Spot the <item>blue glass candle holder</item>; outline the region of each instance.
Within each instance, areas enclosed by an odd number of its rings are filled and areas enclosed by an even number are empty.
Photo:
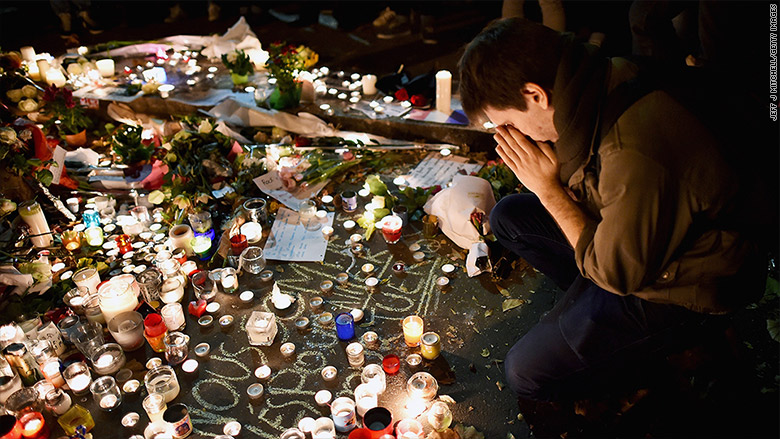
[[[98,212],[94,210],[88,210],[83,212],[82,217],[85,228],[96,227],[100,227],[100,216]]]
[[[354,320],[352,315],[348,313],[340,313],[335,320],[336,324],[337,337],[343,341],[351,340],[355,335],[354,324]]]

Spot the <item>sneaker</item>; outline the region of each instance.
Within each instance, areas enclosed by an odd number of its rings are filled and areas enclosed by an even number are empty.
[[[379,28],[384,26],[388,24],[392,19],[396,17],[396,13],[386,6],[386,9],[380,13],[380,15],[375,19],[374,19],[372,23],[374,27]]]
[[[318,20],[319,24],[332,29],[338,29],[338,23],[337,19],[333,15],[333,11],[329,10],[322,10],[319,15]]]
[[[409,35],[411,34],[411,28],[408,20],[405,16],[394,15],[392,19],[382,26],[377,28],[377,37],[381,39],[389,39]]]

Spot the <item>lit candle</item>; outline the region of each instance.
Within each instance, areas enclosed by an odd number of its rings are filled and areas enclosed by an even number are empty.
[[[322,369],[321,374],[322,377],[325,381],[330,382],[335,380],[338,374],[338,373],[337,369],[333,366],[326,366],[326,367]]]
[[[280,348],[280,352],[284,358],[290,358],[294,355],[296,348],[294,344],[290,342],[289,342],[282,344]]]
[[[53,385],[58,388],[63,386],[65,383],[64,379],[61,374],[60,369],[60,361],[56,359],[52,359],[43,364],[42,371],[46,379]]]
[[[263,365],[257,368],[256,368],[254,373],[257,379],[264,380],[268,378],[269,378],[272,372],[271,368],[267,365]]]
[[[273,288],[271,300],[274,306],[275,307],[280,310],[286,310],[292,304],[293,298],[286,294],[281,293],[279,288],[277,284],[275,283]]]
[[[104,240],[103,230],[98,226],[94,226],[86,229],[84,233],[86,241],[90,246],[97,247],[102,245]]]
[[[367,75],[363,75],[361,79],[363,94],[368,95],[372,95],[377,93],[376,85],[377,79],[376,75],[369,74]]]
[[[48,438],[50,433],[42,414],[38,412],[32,412],[23,415],[20,419],[20,423],[22,424],[22,437],[34,439],[43,438]]]
[[[100,74],[105,78],[114,76],[115,72],[115,64],[114,60],[110,59],[100,59],[95,62],[97,68]]]
[[[436,109],[441,112],[447,115],[451,114],[451,89],[452,75],[449,71],[441,70],[435,74],[436,86]]]
[[[367,411],[372,408],[377,407],[378,403],[377,399],[377,394],[373,386],[366,384],[361,384],[356,387],[354,394],[358,416],[364,416]]]
[[[113,408],[117,405],[118,399],[115,395],[109,394],[101,398],[99,404],[102,409],[106,409],[107,410]]]
[[[420,346],[420,341],[424,326],[422,318],[418,316],[408,316],[403,321],[403,332],[406,345],[412,347]]]
[[[102,285],[98,290],[100,309],[106,322],[110,322],[112,318],[124,312],[133,311],[137,308],[139,304],[137,294],[128,282],[117,278],[113,278]],[[126,275],[132,277],[133,275]]]
[[[196,237],[191,240],[191,247],[194,253],[202,260],[206,259],[211,249],[211,240],[208,236],[202,235]]]
[[[28,201],[19,205],[18,210],[21,218],[30,228],[33,235],[41,235],[31,238],[33,245],[38,248],[50,247],[52,243],[52,237],[48,223],[44,214],[39,204],[34,201]]]
[[[50,68],[45,75],[45,79],[47,84],[62,88],[65,85],[67,80],[61,70],[53,68]]]
[[[80,374],[75,376],[69,380],[68,384],[71,390],[78,393],[88,388],[91,382],[91,377],[85,374]]]
[[[332,399],[332,394],[330,391],[326,390],[319,390],[315,395],[315,399],[316,403],[320,406],[324,406],[328,404]]]

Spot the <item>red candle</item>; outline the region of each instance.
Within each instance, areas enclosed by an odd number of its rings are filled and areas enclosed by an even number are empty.
[[[22,435],[22,424],[14,416],[10,415],[1,415],[0,420],[0,439],[21,439]]]
[[[385,240],[388,244],[395,244],[401,239],[403,222],[401,218],[397,216],[390,215],[385,217],[381,220],[382,228],[382,233]]]
[[[115,240],[117,244],[117,247],[120,253],[124,255],[126,253],[132,251],[132,246],[131,239],[127,234],[123,234],[118,236]]]
[[[384,357],[382,361],[382,366],[385,372],[389,375],[395,375],[399,371],[400,367],[400,360],[398,356],[393,354],[389,354]]]
[[[230,241],[232,252],[234,256],[239,256],[243,250],[248,247],[248,242],[246,236],[242,234],[238,234],[230,237]]]
[[[48,439],[50,435],[49,429],[45,422],[44,418],[40,412],[31,412],[23,415],[20,420],[22,427],[22,437],[28,439]]]

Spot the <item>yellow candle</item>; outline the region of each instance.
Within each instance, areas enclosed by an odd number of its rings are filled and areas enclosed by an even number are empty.
[[[418,316],[408,316],[403,321],[403,331],[406,344],[411,347],[419,346],[424,326],[422,318]]]

